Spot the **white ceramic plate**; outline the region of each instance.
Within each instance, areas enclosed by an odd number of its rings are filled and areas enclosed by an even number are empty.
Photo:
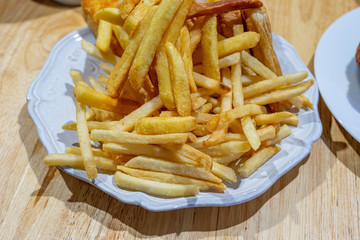
[[[163,198],[146,194],[142,192],[129,191],[118,188],[114,183],[111,175],[99,174],[94,183],[88,180],[84,171],[65,167],[60,167],[64,171],[97,187],[103,191],[126,203],[138,205],[152,211],[163,211],[189,207],[212,206],[226,206],[238,204],[251,200],[263,193],[278,179],[302,160],[311,151],[311,145],[321,136],[322,128],[317,109],[318,98],[319,94],[316,84],[305,93],[314,104],[315,110],[305,111],[301,110],[299,114],[300,125],[293,129],[293,134],[281,143],[282,150],[251,176],[247,179],[240,179],[236,184],[227,184],[228,189],[224,193],[212,192],[201,192],[197,196],[176,198]],[[94,37],[87,27],[76,31],[72,32],[57,43],[51,52],[49,57],[41,71],[28,90],[28,110],[37,128],[39,136],[48,153],[64,152],[65,147],[78,142],[76,133],[62,130],[61,125],[75,120],[75,106],[72,92],[74,87],[69,73],[70,69],[76,69],[82,72],[85,77],[96,76],[101,71],[98,64],[98,60],[88,55],[81,49],[80,42],[82,38],[95,43]],[[292,46],[279,36],[274,35],[274,45],[279,57],[284,74],[304,70],[308,70]],[[309,78],[313,77],[309,71]]]
[[[321,94],[326,104],[331,112],[341,125],[360,143],[360,70],[356,64],[355,59],[356,49],[360,42],[360,32],[358,25],[360,22],[360,7],[341,17],[330,26],[323,35],[318,44],[314,59],[315,73]]]

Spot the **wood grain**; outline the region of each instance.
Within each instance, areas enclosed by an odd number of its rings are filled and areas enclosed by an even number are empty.
[[[66,34],[85,25],[79,8],[64,7],[49,1],[10,1],[0,0],[0,93],[1,97],[0,112],[1,125],[0,130],[0,239],[109,239],[160,238],[171,239],[177,237],[185,239],[215,238],[260,239],[355,239],[359,237],[360,167],[360,145],[335,121],[324,102],[320,99],[319,108],[324,130],[320,140],[315,143],[309,156],[272,186],[266,193],[247,203],[231,207],[217,208],[196,208],[156,213],[147,211],[139,207],[122,203],[91,186],[60,171],[56,167],[46,167],[42,161],[46,153],[37,135],[35,127],[27,112],[26,93],[29,85],[39,72],[54,44]],[[264,0],[272,22],[273,32],[280,34],[293,44],[308,67],[313,71],[313,58],[317,43],[325,30],[332,22],[345,13],[359,6],[360,0],[324,0],[314,1],[292,0]]]

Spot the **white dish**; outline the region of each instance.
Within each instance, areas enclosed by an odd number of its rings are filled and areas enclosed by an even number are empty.
[[[141,192],[129,191],[118,188],[114,183],[111,175],[100,174],[94,183],[88,180],[84,171],[65,167],[59,167],[66,172],[97,187],[103,191],[126,203],[138,205],[152,211],[163,211],[190,207],[211,206],[226,206],[238,204],[248,201],[262,194],[284,174],[300,162],[310,152],[312,143],[319,139],[322,132],[322,126],[318,114],[317,105],[319,96],[317,86],[313,85],[305,94],[314,104],[315,109],[308,111],[300,110],[299,115],[300,125],[293,129],[293,134],[281,143],[282,150],[251,176],[247,179],[240,179],[236,184],[227,184],[228,189],[224,193],[212,192],[201,192],[197,196],[177,198],[162,198]],[[52,50],[49,57],[41,71],[28,90],[28,110],[37,128],[39,137],[48,153],[64,152],[65,147],[77,142],[77,136],[75,132],[61,130],[61,125],[75,120],[75,106],[72,91],[74,86],[69,74],[69,69],[76,69],[84,73],[85,78],[89,76],[96,76],[101,71],[98,65],[100,61],[88,55],[81,49],[80,42],[82,37],[91,42],[95,41],[94,37],[88,28],[83,28],[67,35],[56,44]],[[274,45],[283,69],[284,74],[304,70],[308,70],[292,46],[281,37],[274,34]],[[309,79],[313,77],[309,70]]]
[[[326,30],[318,44],[314,60],[315,73],[321,94],[326,104],[331,112],[337,120],[359,143],[360,141],[360,70],[356,64],[355,59],[356,50],[360,42],[360,32],[356,26],[360,21],[360,7],[341,17],[337,20]]]

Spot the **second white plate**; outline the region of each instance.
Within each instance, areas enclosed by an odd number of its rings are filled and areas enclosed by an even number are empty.
[[[360,32],[357,26],[360,22],[360,7],[341,17],[330,26],[323,35],[318,44],[314,60],[315,73],[321,94],[326,104],[331,112],[341,125],[360,143],[360,68],[356,65],[355,58],[356,49],[360,42]]]

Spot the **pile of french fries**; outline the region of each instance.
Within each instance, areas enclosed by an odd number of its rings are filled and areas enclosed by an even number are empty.
[[[44,162],[49,165],[58,165],[84,169],[89,179],[96,179],[99,170],[113,175],[114,182],[121,188],[140,191],[156,195],[172,197],[195,195],[201,190],[225,191],[226,187],[222,181],[237,182],[237,175],[247,178],[281,149],[276,144],[291,134],[290,126],[298,126],[298,116],[291,109],[312,108],[311,102],[302,94],[313,84],[313,80],[303,81],[307,76],[307,71],[280,76],[252,55],[251,50],[261,42],[261,33],[245,30],[240,18],[231,19],[232,25],[224,24],[226,17],[233,16],[245,9],[262,7],[261,2],[237,0],[200,4],[187,0],[123,0],[117,8],[103,8],[94,16],[99,19],[96,46],[82,39],[82,48],[89,54],[102,60],[100,66],[107,75],[99,74],[98,79],[90,77],[86,83],[79,71],[71,70],[70,74],[75,85],[74,94],[76,101],[76,123],[65,124],[62,129],[77,131],[80,147],[67,147],[64,153],[54,153],[45,157]],[[119,57],[110,51],[113,37],[121,47]],[[100,147],[92,147],[91,142],[100,141]]]

